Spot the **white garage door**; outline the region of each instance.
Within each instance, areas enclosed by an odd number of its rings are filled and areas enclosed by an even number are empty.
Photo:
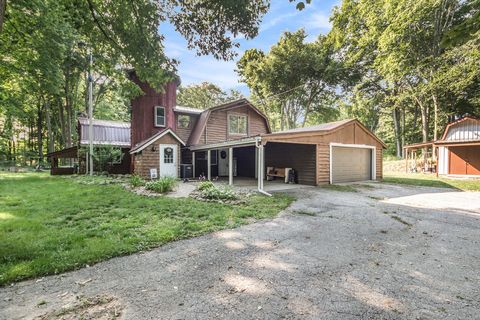
[[[372,149],[366,148],[347,147],[333,146],[332,151],[331,163],[332,169],[332,183],[349,182],[371,180],[372,178]]]

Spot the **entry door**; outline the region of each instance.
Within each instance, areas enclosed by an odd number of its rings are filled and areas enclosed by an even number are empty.
[[[173,144],[160,144],[160,168],[159,172],[161,177],[166,176],[177,177],[177,158],[178,154],[177,149],[177,145]]]
[[[218,153],[218,169],[219,173],[217,174],[220,176],[228,176],[229,174],[228,166],[229,162],[228,155],[228,149],[220,149]]]

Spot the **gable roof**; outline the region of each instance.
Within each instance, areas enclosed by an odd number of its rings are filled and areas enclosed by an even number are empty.
[[[343,128],[344,127],[353,123],[357,124],[360,127],[377,141],[386,149],[386,144],[381,140],[372,132],[356,119],[346,119],[342,120],[306,127],[293,129],[267,134],[261,136],[266,138],[271,137],[297,135],[301,135],[303,136],[318,133],[321,135],[332,133]]]
[[[93,133],[93,145],[106,145],[127,147],[131,147],[130,137],[131,139],[130,130],[130,123],[116,121],[92,119]],[[89,145],[89,119],[85,118],[78,118],[80,133],[80,145]]]
[[[166,129],[155,134],[149,138],[137,144],[130,152],[130,154],[138,153],[159,139],[168,134],[170,134],[178,141],[184,146],[185,146],[185,142],[180,138],[169,128]]]
[[[202,134],[207,124],[209,118],[212,112],[217,111],[236,108],[246,106],[250,108],[263,118],[266,124],[268,133],[272,132],[267,118],[264,114],[245,98],[243,98],[213,107],[203,111],[200,116],[190,136],[188,141],[188,145],[195,145],[199,143]]]

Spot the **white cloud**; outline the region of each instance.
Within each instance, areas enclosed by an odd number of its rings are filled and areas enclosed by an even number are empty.
[[[227,89],[243,87],[246,85],[238,82],[238,77],[234,70],[236,69],[236,65],[235,61],[221,61],[209,56],[205,56],[199,57],[195,56],[188,59],[183,59],[179,67],[179,74],[184,85],[206,81],[219,85],[222,89]]]
[[[318,30],[327,31],[331,29],[331,24],[329,20],[329,16],[323,12],[319,11],[312,14],[308,17],[305,23],[305,28],[308,30]]]
[[[280,15],[261,23],[259,32],[264,32],[291,18],[292,18],[299,14],[299,11],[295,11],[287,14]]]

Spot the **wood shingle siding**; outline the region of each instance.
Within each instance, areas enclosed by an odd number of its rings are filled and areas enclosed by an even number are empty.
[[[178,151],[177,160],[178,158],[177,164],[178,176],[180,176],[180,168],[179,164],[180,160],[180,143],[174,138],[169,134],[164,136],[154,143],[143,150],[138,154],[134,154],[134,172],[138,175],[145,179],[150,179],[150,168],[156,168],[159,175],[160,173],[160,151],[159,144],[173,144],[177,145],[177,153]],[[152,149],[156,149],[153,151]]]

